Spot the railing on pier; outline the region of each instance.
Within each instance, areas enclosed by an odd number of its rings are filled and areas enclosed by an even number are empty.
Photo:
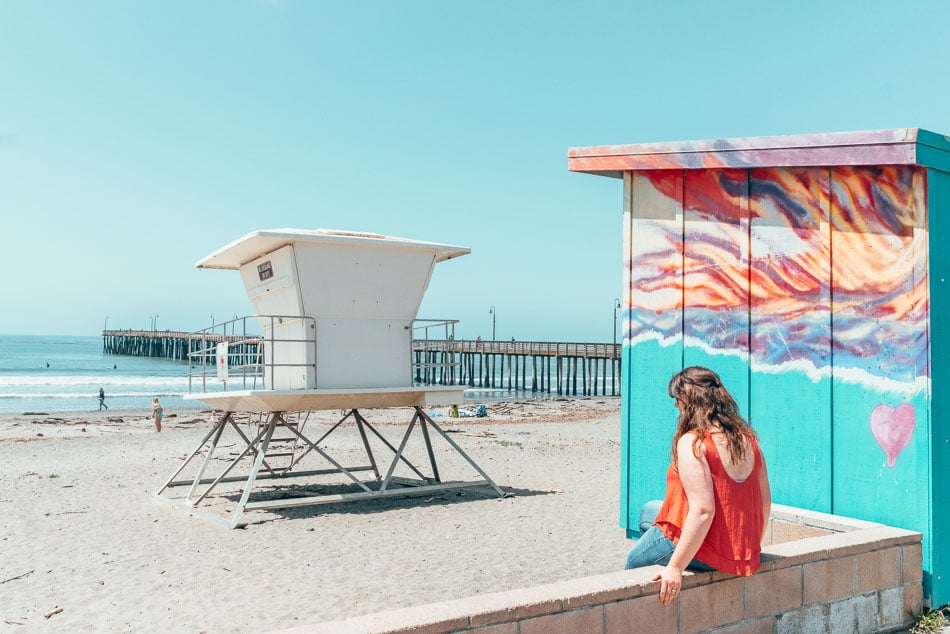
[[[621,348],[620,344],[555,342],[457,340],[413,340],[415,378],[416,382],[427,384],[460,385],[474,387],[576,395],[608,395],[615,395],[619,394],[621,373]]]

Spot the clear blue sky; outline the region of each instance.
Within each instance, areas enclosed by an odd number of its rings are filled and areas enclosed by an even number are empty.
[[[339,1],[254,0],[129,2],[0,0],[0,333],[98,335],[107,315],[109,328],[145,328],[154,312],[160,328],[191,330],[251,309],[236,272],[196,270],[195,261],[250,230],[281,227],[351,229],[468,246],[473,254],[438,266],[419,317],[461,319],[458,337],[490,336],[492,306],[496,306],[498,338],[604,341],[612,339],[614,298],[621,294],[621,182],[566,171],[566,152],[573,146],[917,126],[950,134],[949,2],[795,2]]]

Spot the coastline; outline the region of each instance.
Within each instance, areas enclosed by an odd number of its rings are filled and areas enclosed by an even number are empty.
[[[19,413],[0,413],[0,441],[74,438],[99,434],[112,434],[153,432],[150,407],[112,408],[105,410],[26,411]],[[603,396],[581,397],[554,396],[525,399],[477,401],[485,404],[489,414],[486,418],[464,417],[456,419],[448,418],[449,409],[446,405],[426,410],[438,420],[463,421],[469,424],[485,424],[503,422],[579,422],[600,416],[603,410],[615,403],[619,417],[619,397]],[[206,424],[211,410],[206,404],[181,407],[164,406],[163,429],[174,430],[185,429]],[[360,410],[369,419],[384,425],[400,424],[406,421],[404,410],[393,408],[379,409],[372,408]],[[312,411],[309,419],[323,423],[334,422],[340,418],[341,410]],[[459,404],[461,409],[474,409],[474,401]]]
[[[261,632],[435,601],[528,586],[620,569],[628,544],[617,520],[619,477],[619,397],[579,397],[491,402],[488,418],[435,418],[512,497],[500,499],[489,490],[474,489],[423,496],[248,513],[246,530],[230,530],[158,501],[154,493],[200,439],[207,420],[206,409],[168,411],[162,434],[155,433],[144,412],[136,410],[53,413],[46,417],[0,416],[0,458],[7,467],[0,476],[0,523],[6,535],[0,561],[0,590],[1,632],[23,623],[40,632],[64,629]],[[393,423],[405,422],[405,410],[360,410],[387,435],[400,433]],[[312,419],[315,425],[338,420],[339,411],[327,411]]]

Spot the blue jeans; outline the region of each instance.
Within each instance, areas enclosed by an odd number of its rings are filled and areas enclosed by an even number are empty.
[[[625,569],[635,568],[652,565],[667,565],[675,548],[675,544],[663,534],[659,528],[653,524],[661,506],[661,501],[655,500],[646,503],[641,510],[639,518],[639,525],[641,536],[628,553],[625,564]],[[687,567],[692,570],[711,571],[716,569],[696,559],[693,559]]]

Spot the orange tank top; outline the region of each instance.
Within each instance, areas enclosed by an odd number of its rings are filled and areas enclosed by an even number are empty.
[[[705,455],[713,480],[715,499],[715,514],[707,535],[695,556],[698,560],[721,571],[742,576],[750,576],[760,568],[760,542],[764,526],[762,499],[759,480],[763,459],[756,439],[749,439],[754,458],[754,466],[748,478],[741,482],[734,481],[726,471],[716,446],[708,433],[704,439]],[[677,544],[688,510],[688,501],[675,464],[671,464],[668,470],[666,496],[655,523],[670,540]]]

